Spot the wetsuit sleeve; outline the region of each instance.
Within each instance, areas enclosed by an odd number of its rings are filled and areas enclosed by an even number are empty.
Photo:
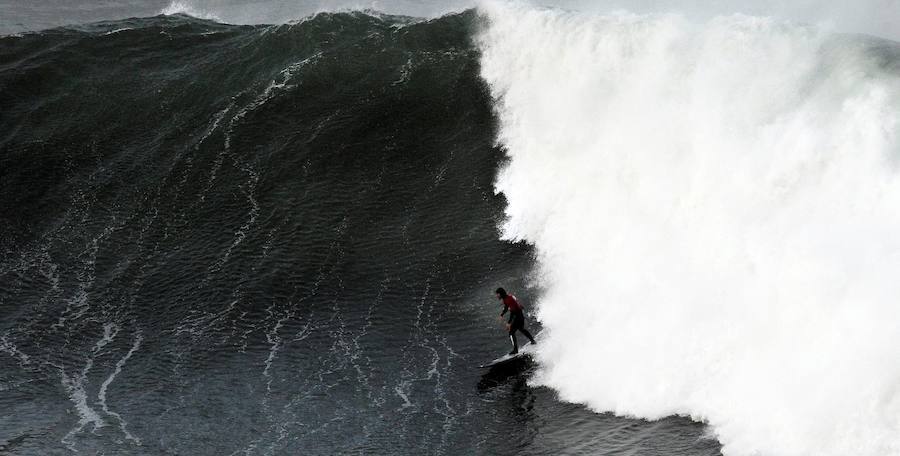
[[[500,315],[501,317],[506,314],[506,313],[508,310],[509,309],[507,304],[504,301],[503,308],[503,309]]]

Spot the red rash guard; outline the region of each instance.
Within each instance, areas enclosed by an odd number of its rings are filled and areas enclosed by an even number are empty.
[[[520,312],[523,310],[521,305],[517,301],[514,296],[508,295],[503,298],[504,309],[501,315],[505,314],[508,309],[512,313]]]

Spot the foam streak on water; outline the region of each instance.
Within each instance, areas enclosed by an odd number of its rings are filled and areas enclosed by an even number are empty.
[[[80,433],[89,424],[93,425],[93,430],[106,426],[106,422],[102,418],[88,403],[88,394],[86,389],[89,374],[94,365],[95,357],[100,354],[105,346],[113,341],[119,330],[117,326],[111,323],[104,324],[102,338],[96,342],[90,356],[79,374],[74,376],[68,376],[64,370],[60,369],[63,385],[68,392],[70,399],[73,403],[79,418],[78,424],[60,441],[75,452],[75,445],[72,440],[74,436]],[[105,405],[105,398],[101,398],[101,403]],[[105,388],[100,391],[105,393]]]
[[[597,16],[489,4],[481,10],[490,22],[480,37],[483,77],[490,84],[501,121],[500,138],[511,159],[496,181],[496,189],[508,198],[506,238],[527,240],[538,248],[541,267],[537,279],[546,289],[539,312],[550,338],[541,346],[541,383],[555,387],[566,400],[586,403],[596,410],[653,418],[679,413],[709,422],[728,455],[900,455],[900,321],[896,318],[897,272],[900,267],[900,182],[897,174],[899,89],[896,74],[875,65],[881,49],[895,45],[824,33],[764,18],[730,16],[695,24],[677,16]]]
[[[126,428],[127,422],[120,414],[109,409],[107,402],[107,390],[119,374],[121,373],[127,362],[140,347],[142,340],[142,334],[139,332],[135,335],[133,344],[126,354],[115,364],[115,369],[101,385],[98,395],[98,401],[106,414],[114,418],[119,422],[120,430],[124,434],[125,438],[140,446],[141,443],[140,439],[131,434]]]

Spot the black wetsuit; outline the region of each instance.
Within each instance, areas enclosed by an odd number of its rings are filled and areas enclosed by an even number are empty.
[[[509,335],[513,348],[511,354],[518,352],[518,344],[515,332],[519,331],[529,339],[533,345],[536,343],[533,337],[525,328],[525,316],[522,308],[513,295],[508,295],[503,298],[503,303],[504,307],[501,316],[509,312],[508,322],[509,326]]]

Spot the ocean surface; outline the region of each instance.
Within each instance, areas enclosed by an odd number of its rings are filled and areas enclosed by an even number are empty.
[[[233,25],[184,8],[133,4],[144,16],[55,27],[59,14],[20,13],[25,19],[4,19],[0,48],[0,455],[306,454],[665,455],[900,455],[900,322],[896,317],[896,271],[900,270],[900,44],[866,35],[847,35],[763,17],[731,15],[697,21],[680,15],[592,14],[496,2],[429,20],[369,11],[324,12],[288,23]],[[536,357],[498,369],[477,368],[509,350],[493,289],[509,288],[526,307],[532,332],[542,331]],[[96,4],[82,18],[106,15]]]

